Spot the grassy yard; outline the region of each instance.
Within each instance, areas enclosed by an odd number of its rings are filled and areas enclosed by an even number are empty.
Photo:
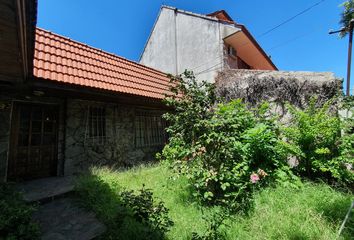
[[[235,215],[226,220],[228,227],[224,229],[228,239],[321,239],[326,240],[337,239],[336,234],[354,195],[345,194],[334,190],[324,184],[306,183],[303,188],[298,190],[281,187],[264,189],[255,196],[254,207],[248,216]],[[104,238],[131,239],[145,239],[139,231],[139,226],[133,226],[130,222],[123,223],[124,227],[118,231],[115,227],[115,222],[119,221],[119,209],[117,202],[118,192],[124,189],[133,190],[141,189],[142,185],[152,190],[156,198],[163,201],[170,210],[169,214],[175,224],[167,235],[167,239],[190,239],[192,232],[204,232],[206,228],[206,222],[202,212],[206,213],[211,210],[207,208],[201,208],[199,204],[194,201],[188,188],[186,179],[180,178],[176,180],[167,168],[159,166],[138,167],[128,171],[122,172],[113,171],[108,169],[93,169],[92,174],[81,178],[78,183],[77,188],[83,204],[95,211],[100,219],[107,224],[110,230]],[[347,229],[340,239],[352,239],[353,230]]]

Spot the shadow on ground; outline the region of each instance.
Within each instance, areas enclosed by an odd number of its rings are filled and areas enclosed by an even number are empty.
[[[78,203],[83,206],[93,211],[97,214],[97,218],[105,224],[107,228],[106,233],[99,238],[102,239],[145,239],[147,240],[152,239],[157,240],[164,239],[164,233],[153,227],[145,221],[139,221],[134,215],[131,208],[125,207],[121,199],[120,192],[122,190],[117,181],[109,184],[104,181],[98,176],[91,174],[87,174],[78,178],[75,189]]]

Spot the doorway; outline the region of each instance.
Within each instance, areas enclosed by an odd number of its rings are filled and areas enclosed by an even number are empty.
[[[59,110],[57,106],[52,105],[19,103],[15,103],[13,108],[11,134],[8,174],[8,179],[17,181],[56,176],[58,155],[58,114]]]

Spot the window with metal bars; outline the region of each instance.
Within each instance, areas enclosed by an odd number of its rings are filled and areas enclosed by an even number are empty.
[[[89,138],[93,140],[96,143],[104,143],[106,138],[106,111],[105,107],[93,106],[89,106],[88,113],[88,134]]]
[[[143,147],[160,146],[165,143],[167,139],[167,135],[165,130],[166,126],[166,123],[162,117],[162,114],[146,111],[137,111],[135,118],[135,137],[136,147]]]

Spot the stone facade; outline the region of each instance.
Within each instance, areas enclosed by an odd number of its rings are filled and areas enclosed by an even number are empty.
[[[153,161],[156,153],[162,149],[163,144],[145,147],[137,147],[135,143],[135,122],[136,112],[142,109],[141,107],[106,102],[102,102],[74,99],[67,99],[67,103],[61,99],[48,98],[17,99],[13,97],[7,97],[1,96],[0,105],[0,181],[6,181],[6,176],[9,157],[11,118],[11,111],[12,107],[17,101],[31,103],[52,103],[59,107],[58,142],[58,148],[57,176],[71,175],[87,170],[90,166],[105,165],[120,167],[128,167],[138,163]],[[105,108],[105,138],[99,142],[89,136],[87,126],[88,126],[89,106],[101,106]],[[163,111],[156,109],[151,109],[145,108],[146,111],[158,116],[162,115]]]
[[[80,100],[68,100],[68,112],[66,133],[65,152],[65,173],[72,174],[78,171],[87,169],[87,167],[94,165],[106,165],[122,167],[128,167],[138,163],[152,161],[156,152],[161,150],[162,146],[142,147],[136,147],[135,140],[135,114],[139,107],[115,104],[108,104],[104,103]],[[99,143],[87,136],[87,128],[88,110],[89,106],[103,106],[106,108],[106,137],[104,143]],[[149,111],[161,115],[162,111],[150,109]]]

